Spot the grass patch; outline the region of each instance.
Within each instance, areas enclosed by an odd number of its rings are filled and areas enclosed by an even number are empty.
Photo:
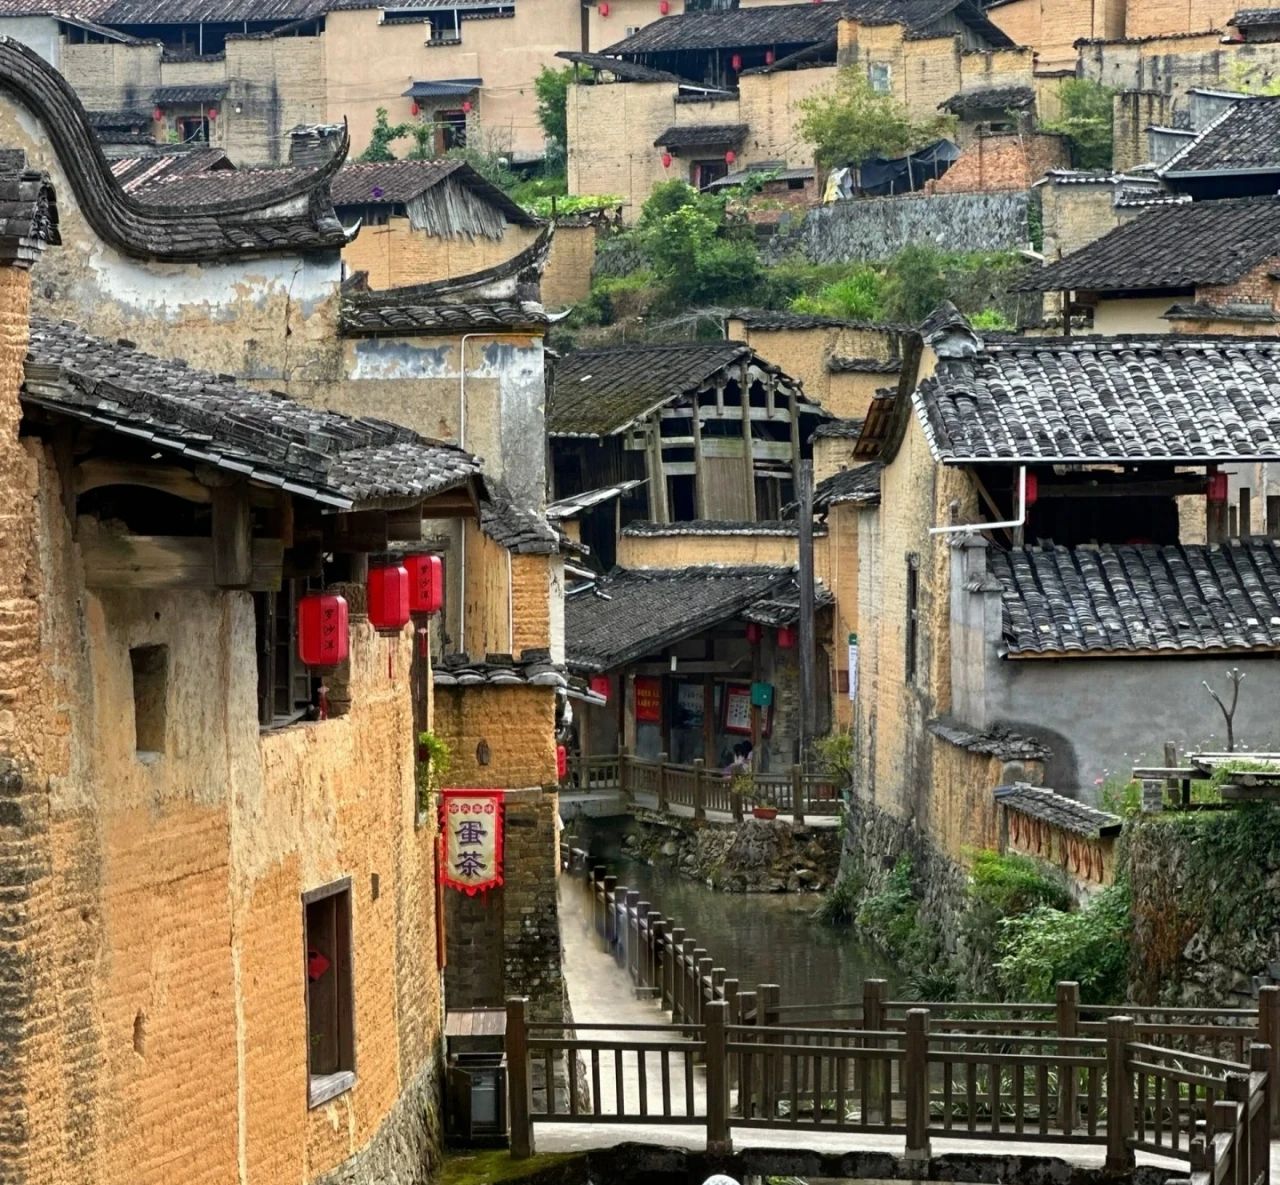
[[[521,1182],[530,1185],[567,1185],[586,1180],[587,1155],[579,1152],[539,1154],[527,1160],[514,1160],[507,1149],[452,1151],[446,1154],[440,1181],[441,1185],[498,1185]]]

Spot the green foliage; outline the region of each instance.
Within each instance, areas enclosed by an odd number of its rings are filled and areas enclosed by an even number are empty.
[[[886,284],[886,305],[889,318],[915,324],[922,321],[948,297],[948,284],[944,272],[945,254],[930,245],[913,244],[902,251],[893,262]]]
[[[530,212],[539,217],[550,217],[554,215],[572,215],[617,206],[622,200],[614,195],[547,195],[520,202]]]
[[[465,161],[482,176],[496,186],[509,193],[519,184],[519,177],[510,169],[507,155],[497,151],[487,151],[478,147],[468,146],[449,149],[444,154],[445,159]]]
[[[419,734],[415,778],[419,814],[426,814],[430,808],[431,799],[439,789],[451,766],[452,756],[449,746],[432,732],[424,731]]]
[[[1042,252],[1044,248],[1044,229],[1042,205],[1038,194],[1034,194],[1029,203],[1027,217],[1029,238],[1031,247],[1034,251]]]
[[[812,915],[818,920],[833,926],[847,926],[852,923],[858,911],[858,903],[865,889],[865,880],[857,870],[847,869],[840,876],[832,887],[824,895],[821,902]]]
[[[1005,998],[1047,1002],[1053,1000],[1058,980],[1079,981],[1082,1002],[1095,1004],[1114,1003],[1124,1000],[1128,972],[1131,928],[1130,895],[1127,883],[1119,882],[1103,890],[1079,910],[1063,911],[1044,904],[1000,921],[1000,944],[1005,954],[995,966]]]
[[[1000,309],[987,307],[974,314],[969,318],[974,329],[980,331],[986,330],[993,331],[1010,331],[1015,328],[1013,324]]]
[[[932,929],[918,920],[918,900],[914,892],[914,872],[911,858],[905,854],[899,859],[883,885],[877,892],[864,898],[856,916],[858,927],[888,953],[908,967],[922,968],[938,961],[940,943]]]
[[[816,742],[817,754],[825,770],[839,778],[843,786],[852,784],[855,752],[854,747],[854,734],[851,726],[837,729]]]
[[[885,285],[882,273],[870,266],[861,266],[839,281],[825,286],[816,293],[799,295],[790,303],[793,311],[836,317],[869,320],[883,320],[885,307]]]
[[[1015,853],[1003,854],[992,851],[983,851],[976,854],[971,870],[970,903],[996,912],[1005,917],[1020,915],[1032,909],[1044,906],[1060,910],[1069,908],[1071,899],[1063,884],[1045,873],[1043,865],[1029,857]]]
[[[857,67],[846,67],[838,72],[833,86],[799,102],[801,116],[796,128],[803,139],[814,146],[816,161],[825,167],[855,165],[875,156],[896,157],[951,134],[955,124],[954,117],[940,116],[924,121],[912,120],[906,108],[891,95],[874,91],[865,73]]]
[[[415,126],[407,122],[394,125],[389,124],[388,110],[383,107],[377,107],[375,114],[375,121],[369,144],[358,159],[364,162],[386,162],[396,159],[390,148],[390,144],[410,134]]]
[[[1062,83],[1059,90],[1061,113],[1058,119],[1050,121],[1041,120],[1041,130],[1058,133],[1067,137],[1073,166],[1086,169],[1109,169],[1113,165],[1113,89],[1088,79],[1069,79]]]
[[[544,66],[534,80],[534,88],[537,101],[537,117],[547,138],[563,148],[567,146],[567,101],[568,89],[577,77],[577,66],[572,65],[559,69],[552,69]]]

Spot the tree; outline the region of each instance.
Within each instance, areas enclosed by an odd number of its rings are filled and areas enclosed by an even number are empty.
[[[1113,89],[1088,79],[1071,79],[1063,82],[1059,89],[1061,113],[1056,120],[1041,120],[1041,130],[1062,134],[1067,138],[1073,166],[1085,169],[1111,169],[1113,160]]]
[[[378,107],[375,114],[375,123],[371,133],[370,143],[358,159],[365,162],[381,162],[391,161],[396,158],[388,146],[393,142],[413,133],[414,125],[406,122],[390,126],[388,119],[388,112],[386,108]]]
[[[578,76],[575,65],[556,70],[544,66],[534,80],[534,87],[537,100],[537,116],[547,138],[563,148],[567,148],[567,103],[568,89]]]
[[[913,120],[905,106],[891,95],[874,90],[865,74],[856,67],[845,67],[838,72],[833,87],[802,100],[799,105],[802,114],[797,126],[801,137],[814,146],[816,162],[827,167],[855,165],[875,156],[898,157],[948,135],[954,128],[954,116],[939,116],[921,121]]]
[[[946,257],[932,245],[913,244],[906,247],[896,256],[888,270],[886,281],[886,310],[890,318],[918,325],[945,300],[951,298],[950,287],[946,273]]]

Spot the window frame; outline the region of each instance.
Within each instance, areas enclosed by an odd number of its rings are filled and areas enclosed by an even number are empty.
[[[297,607],[299,599],[309,590],[309,580],[284,578],[279,590],[254,593],[255,635],[255,656],[257,667],[256,701],[259,730],[265,732],[287,727],[309,718],[311,698],[309,693],[307,706],[299,708],[297,704],[303,680],[311,693],[316,681],[297,654]],[[277,712],[277,696],[287,689],[293,706],[284,713]],[[277,674],[281,669],[278,659],[284,654],[283,683]],[[287,637],[282,641],[280,630],[283,621]],[[271,711],[268,719],[266,710],[269,703]],[[269,606],[264,614],[263,605]]]
[[[357,1081],[356,1042],[354,910],[352,876],[348,876],[301,893],[303,934],[302,955],[308,1109],[314,1109],[353,1089]],[[345,897],[345,907],[335,902],[333,938],[335,948],[332,966],[338,981],[334,1005],[338,1067],[333,1071],[317,1075],[312,1068],[312,985],[307,976],[307,957],[312,945],[312,929],[308,915],[313,907]],[[339,947],[345,939],[345,959]]]
[[[871,90],[877,94],[892,94],[892,64],[888,62],[873,62],[868,63],[868,80]]]
[[[907,568],[905,598],[906,606],[905,633],[904,678],[907,683],[915,684],[919,671],[919,638],[920,634],[919,581],[919,555],[911,553],[906,556]]]
[[[134,730],[134,756],[141,761],[152,761],[167,753],[167,734],[168,700],[171,667],[169,647],[166,643],[144,643],[129,647],[129,660]],[[146,728],[140,726],[140,676],[148,680],[151,698],[155,698],[158,689],[159,737],[154,736],[155,720],[148,719]],[[144,732],[148,740],[159,739],[160,745],[142,744]],[[152,682],[158,676],[158,688]],[[146,669],[157,665],[159,670]]]

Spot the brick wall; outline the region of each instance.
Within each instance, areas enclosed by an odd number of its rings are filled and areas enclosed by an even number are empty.
[[[325,93],[328,85],[324,40],[321,36],[293,36],[267,39],[229,39],[226,44],[226,77],[231,87],[222,106],[225,126],[220,129],[226,150],[237,164],[281,165],[289,162],[290,130],[299,124],[316,124],[326,119]],[[352,79],[345,78],[340,81],[350,86]],[[353,146],[353,156],[361,149]]]
[[[541,298],[547,309],[558,310],[580,302],[589,296],[598,234],[594,225],[558,225],[553,236],[549,256],[541,279]]]
[[[131,46],[116,43],[100,44],[63,44],[61,70],[87,108],[94,109],[150,109],[153,89],[160,84],[161,46],[152,44]],[[59,189],[59,199],[63,197],[64,190]]]
[[[1150,126],[1168,123],[1171,119],[1171,104],[1168,98],[1158,91],[1144,90],[1119,91],[1113,98],[1113,167],[1118,171],[1127,171],[1150,160],[1147,130]]]
[[[1063,136],[1040,133],[1028,134],[1008,133],[1004,134],[981,135],[971,142],[948,172],[932,186],[933,192],[942,193],[1012,190],[1025,190],[1048,170],[1069,165],[1069,156]]]
[[[1280,286],[1272,276],[1280,271],[1280,257],[1272,257],[1248,271],[1231,285],[1207,285],[1196,288],[1195,300],[1215,305],[1220,305],[1233,302],[1265,305],[1276,309]],[[1268,334],[1274,334],[1274,326],[1268,326]]]

